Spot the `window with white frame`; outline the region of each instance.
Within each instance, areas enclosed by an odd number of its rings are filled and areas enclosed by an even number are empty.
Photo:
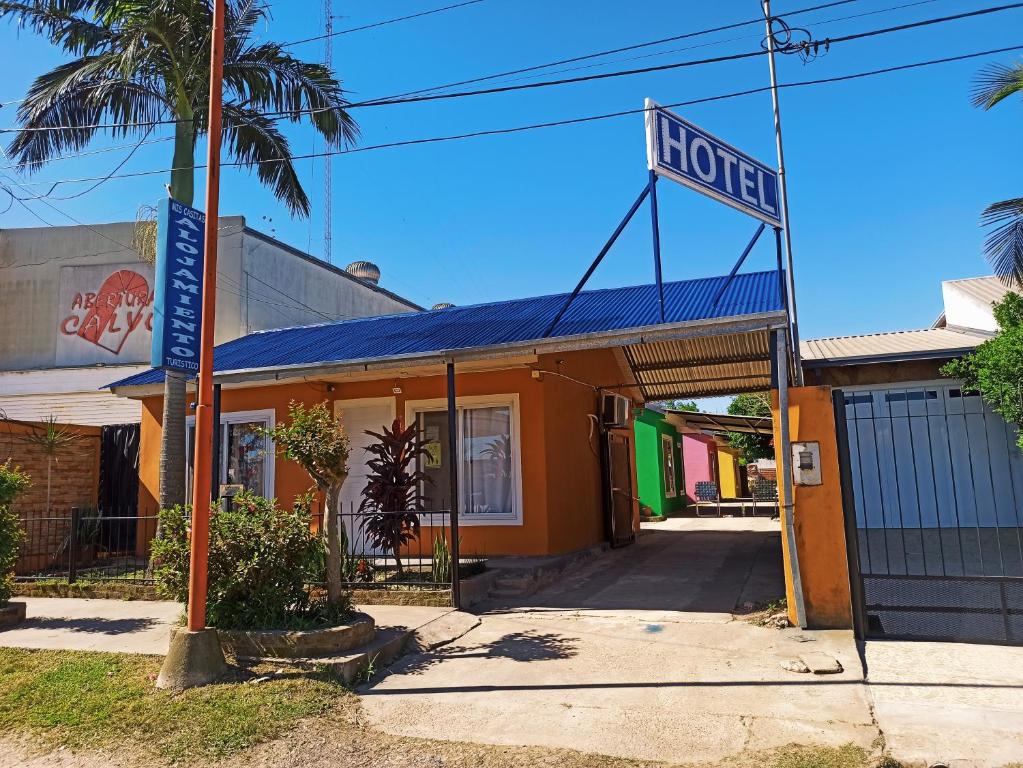
[[[458,492],[460,521],[469,524],[520,524],[522,520],[517,400],[513,395],[494,398],[460,398],[457,407]],[[428,511],[446,511],[450,509],[450,480],[448,414],[443,400],[407,404],[409,415],[421,429],[428,455],[419,458],[419,468],[427,478],[422,487]]]
[[[220,419],[220,460],[219,475],[213,480],[219,485],[241,485],[248,491],[269,498],[274,494],[274,450],[272,442],[262,432],[274,427],[275,412],[271,409],[256,411],[222,412]],[[188,429],[186,445],[188,460],[187,488],[191,489],[195,430],[195,419],[192,415],[188,420]]]
[[[662,463],[665,496],[671,498],[677,496],[674,445],[674,439],[669,435],[661,435]]]

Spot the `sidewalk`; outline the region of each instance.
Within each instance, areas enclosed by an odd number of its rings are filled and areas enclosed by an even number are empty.
[[[165,655],[169,646],[171,628],[178,624],[184,614],[184,605],[168,601],[125,601],[105,599],[16,597],[27,605],[27,620],[19,626],[0,632],[0,647],[65,650],[119,652],[152,655]],[[450,608],[381,605],[356,607],[374,618],[379,633],[390,629],[396,632],[412,631],[450,612]]]
[[[867,679],[877,721],[892,754],[904,761],[931,764],[940,760],[952,768],[981,768],[1023,763],[1023,647],[873,640],[866,643]]]

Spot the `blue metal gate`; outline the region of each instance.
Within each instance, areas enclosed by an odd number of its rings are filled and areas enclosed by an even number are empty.
[[[858,627],[863,636],[1023,644],[1023,454],[1016,445],[1017,431],[986,406],[980,397],[950,382],[834,392],[850,555],[850,567]]]

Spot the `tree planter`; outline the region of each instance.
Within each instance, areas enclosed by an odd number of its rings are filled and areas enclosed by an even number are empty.
[[[238,657],[303,658],[317,656],[328,656],[341,654],[372,641],[375,635],[375,624],[373,618],[365,614],[357,613],[349,624],[321,629],[307,630],[218,630],[219,639],[224,650]]]
[[[17,625],[24,621],[26,617],[26,603],[18,602],[8,602],[0,605],[0,630],[12,627]]]

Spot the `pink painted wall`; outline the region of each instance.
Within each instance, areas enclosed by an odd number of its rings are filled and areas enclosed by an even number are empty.
[[[681,435],[685,493],[690,502],[696,502],[695,486],[697,482],[708,481],[717,481],[717,453],[716,444],[713,438],[706,435],[685,433]]]

